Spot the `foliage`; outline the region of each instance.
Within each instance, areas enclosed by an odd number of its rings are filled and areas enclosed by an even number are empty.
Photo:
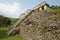
[[[12,22],[12,25],[18,21],[20,19],[16,18],[10,18]]]
[[[12,25],[18,21],[20,19],[15,18],[11,18],[0,15],[0,27],[3,26],[3,27],[7,26]]]
[[[2,16],[1,14],[0,17],[0,28],[2,26],[6,26],[11,25],[11,21],[10,18]]]
[[[53,6],[55,5],[52,6],[49,8],[56,9],[60,8],[60,6]]]
[[[46,11],[51,12],[53,12],[58,13],[56,14],[60,16],[60,6],[52,6]]]

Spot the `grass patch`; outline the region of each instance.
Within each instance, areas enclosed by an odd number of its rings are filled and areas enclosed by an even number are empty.
[[[8,36],[7,33],[8,28],[6,27],[0,27],[0,40],[23,40],[23,39],[20,35],[12,36]]]

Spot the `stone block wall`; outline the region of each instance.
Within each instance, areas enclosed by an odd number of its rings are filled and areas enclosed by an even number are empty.
[[[60,17],[56,17],[55,13],[56,14],[57,13],[51,12],[32,12],[30,15],[26,16],[26,18],[21,22],[19,26],[20,28],[20,35],[24,37],[24,40],[60,40]]]

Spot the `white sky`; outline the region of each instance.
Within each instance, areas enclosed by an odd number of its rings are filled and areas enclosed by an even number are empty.
[[[14,4],[10,4],[0,3],[0,15],[3,15],[9,17],[18,18],[20,10],[20,4],[16,2],[12,3]]]

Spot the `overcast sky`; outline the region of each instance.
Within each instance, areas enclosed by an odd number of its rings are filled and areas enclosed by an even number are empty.
[[[20,14],[21,14],[27,9],[31,9],[40,3],[44,1],[45,0],[0,0],[0,15],[4,15],[5,16],[14,18],[18,18]],[[46,2],[50,5],[56,5],[60,6],[60,0],[46,0]]]

